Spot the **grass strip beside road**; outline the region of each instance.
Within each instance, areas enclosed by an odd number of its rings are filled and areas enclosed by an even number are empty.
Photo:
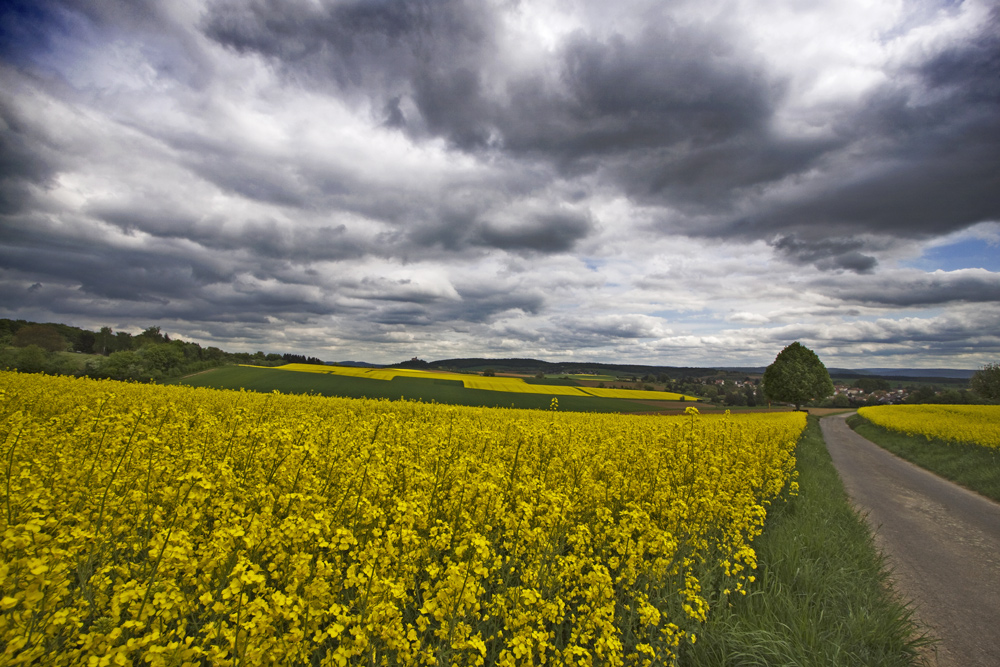
[[[898,456],[942,477],[1000,503],[1000,450],[977,445],[909,435],[879,426],[860,416],[856,415],[848,418],[847,424],[860,435]]]
[[[748,586],[747,596],[730,595],[729,603],[717,601],[695,643],[686,647],[679,663],[687,667],[814,665],[853,667],[859,665],[910,666],[920,664],[920,648],[928,643],[919,633],[910,610],[893,594],[884,560],[877,550],[865,521],[853,510],[822,439],[817,417],[812,416],[796,450],[799,494],[769,508],[764,533],[753,542],[758,561],[756,581]]]

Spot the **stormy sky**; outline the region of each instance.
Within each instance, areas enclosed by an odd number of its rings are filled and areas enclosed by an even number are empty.
[[[169,0],[7,0],[0,9],[0,316],[135,331],[157,324],[170,335],[229,350],[305,353],[329,360],[393,361],[478,356],[682,365],[758,365],[795,340],[815,350],[828,366],[975,367],[1000,359],[1000,8],[982,0],[722,0]]]

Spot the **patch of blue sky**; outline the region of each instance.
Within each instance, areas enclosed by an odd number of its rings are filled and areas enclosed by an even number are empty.
[[[907,266],[927,271],[943,270],[948,271],[971,268],[980,268],[992,271],[1000,271],[1000,245],[984,239],[973,238],[946,245],[933,247],[926,249],[921,257],[904,263]]]

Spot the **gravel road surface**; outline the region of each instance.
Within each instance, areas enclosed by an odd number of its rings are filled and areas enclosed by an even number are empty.
[[[930,653],[931,663],[943,667],[1000,667],[1000,504],[948,482],[883,450],[852,431],[845,422],[847,415],[824,417],[820,423],[827,446],[854,506],[867,516],[879,547],[886,554],[898,592],[914,603],[917,617],[940,641]]]

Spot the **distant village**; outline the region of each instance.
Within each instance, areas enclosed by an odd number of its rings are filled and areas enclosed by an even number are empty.
[[[968,390],[967,384],[950,387],[943,387],[937,384],[893,382],[879,378],[842,379],[834,377],[834,394],[818,403],[818,407],[857,407],[875,405],[914,403],[932,403],[965,404],[982,402],[977,396]],[[741,380],[727,379],[716,379],[706,382],[709,391],[702,390],[702,394],[714,402],[730,405],[757,405],[766,404],[758,377],[747,377]]]

